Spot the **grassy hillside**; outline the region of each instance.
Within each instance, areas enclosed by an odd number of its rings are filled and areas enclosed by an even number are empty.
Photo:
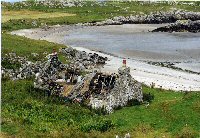
[[[132,137],[146,137],[150,138],[159,137],[178,137],[183,138],[188,137],[200,137],[200,92],[182,93],[157,89],[154,89],[143,86],[144,93],[154,95],[154,99],[148,107],[145,104],[126,107],[117,111],[110,115],[103,115],[90,110],[87,108],[80,105],[68,103],[65,99],[54,97],[47,97],[44,91],[33,89],[33,80],[22,80],[18,81],[2,80],[2,109],[1,116],[2,120],[1,125],[1,133],[0,137],[8,137],[12,136],[21,137],[101,137],[113,137],[117,134],[121,136],[128,132],[130,133]],[[98,21],[118,15],[123,15],[136,14],[141,12],[146,13],[161,10],[168,10],[173,7],[195,11],[199,11],[198,5],[177,5],[164,3],[160,4],[152,4],[148,3],[142,4],[138,2],[125,3],[113,2],[108,2],[107,6],[99,7],[96,5],[92,6],[88,1],[88,6],[65,8],[64,9],[40,6],[26,6],[28,7],[15,6],[17,5],[4,7],[5,10],[11,10],[11,12],[19,12],[19,10],[30,10],[33,12],[47,12],[48,14],[53,12],[77,14],[74,16],[67,16],[48,18],[31,19],[31,16],[25,19],[12,19],[2,24],[3,31],[8,31],[25,28],[39,27],[41,23],[46,23],[50,25],[57,24],[70,24],[84,22]],[[2,33],[2,54],[13,52],[20,56],[26,56],[30,61],[44,60],[47,53],[51,52],[53,48],[59,49],[66,46],[44,41],[32,40],[24,37],[12,35],[6,33]],[[58,58],[62,61],[67,60],[60,53]],[[40,57],[33,57],[30,53],[38,53]],[[33,20],[37,21],[38,26],[32,26],[32,22]]]
[[[94,3],[94,2],[89,1],[81,7],[64,7],[55,5],[55,6],[36,5],[34,2],[29,2],[26,4],[17,3],[13,5],[11,4],[3,4],[3,20],[9,18],[10,20],[2,24],[2,29],[5,31],[18,30],[16,29],[29,28],[38,27],[43,23],[47,23],[48,25],[63,24],[73,24],[77,23],[88,22],[101,21],[106,19],[107,18],[111,18],[115,16],[119,16],[122,15],[124,16],[132,14],[132,15],[141,14],[149,14],[150,12],[163,11],[168,11],[172,9],[180,9],[192,11],[200,11],[199,4],[200,3],[195,1],[193,5],[183,4],[183,2],[176,3],[171,2],[171,3],[164,2],[160,3],[139,2],[135,1],[129,2],[124,2],[110,1],[106,2],[100,6]],[[13,14],[24,10],[26,11],[30,10],[32,12],[46,12],[47,16],[45,18],[43,17],[33,19],[32,15],[26,15],[26,17],[22,16],[21,15],[16,18],[15,16],[4,17],[9,10],[11,10]],[[60,16],[56,17],[52,17],[51,12],[53,15],[56,11]],[[64,16],[67,14],[76,14],[76,16]],[[33,21],[37,21],[37,25],[33,26],[32,23]],[[50,17],[52,18],[47,18]]]
[[[57,50],[55,51],[59,51],[60,47],[61,48],[67,47],[64,45],[57,44],[49,42],[48,42],[44,40],[34,40],[27,38],[19,36],[9,34],[5,33],[3,33],[2,36],[2,55],[12,52],[16,53],[19,56],[23,56],[27,57],[28,60],[32,61],[45,60],[45,57],[55,49]],[[65,63],[66,62],[66,58],[61,54],[59,54],[59,57],[61,61]],[[39,56],[35,57],[30,53],[35,53],[39,54]]]
[[[23,10],[19,10],[15,11],[11,10],[12,11],[8,10],[3,10],[2,14],[3,12],[2,17],[3,17],[2,20],[3,23],[8,21],[10,20],[25,19],[31,18],[32,19],[47,18],[65,17],[68,16],[75,16],[75,14],[64,13],[60,12],[47,12],[49,13],[45,12],[37,11]]]
[[[200,125],[198,120],[200,119],[200,93],[196,92],[190,93],[181,93],[150,88],[143,86],[144,92],[154,95],[154,99],[149,106],[143,105],[128,107],[121,109],[110,115],[100,115],[93,111],[91,111],[87,108],[79,105],[69,103],[63,99],[59,99],[55,97],[47,97],[44,92],[33,89],[33,80],[26,80],[16,81],[2,80],[2,132],[9,136],[14,135],[18,137],[27,137],[31,135],[33,137],[42,137],[46,136],[55,137],[59,136],[70,137],[97,137],[112,137],[117,134],[121,135],[121,136],[128,132],[135,137],[160,137],[164,136],[169,137],[195,137],[199,136]],[[2,45],[2,50],[4,54],[13,51],[22,56],[24,55],[28,56],[31,52],[36,52],[42,55],[44,51],[51,52],[52,48],[59,48],[64,46],[44,41],[33,40],[19,36],[14,36],[7,34],[3,34]],[[29,57],[30,60],[37,60]],[[44,58],[43,55],[40,59]]]
[[[44,92],[33,89],[33,82],[30,80],[24,80],[20,81],[2,81],[2,131],[7,134],[19,137],[41,137],[46,136],[55,137],[59,136],[70,137],[89,137],[87,136],[96,137],[94,136],[103,137],[113,137],[117,134],[121,136],[128,132],[135,137],[196,137],[200,136],[199,129],[200,131],[200,125],[198,120],[200,119],[200,93],[190,93],[186,94],[182,93],[177,93],[170,91],[161,91],[157,89],[151,89],[143,86],[145,93],[151,93],[155,98],[151,104],[147,107],[143,105],[128,107],[121,109],[110,115],[98,115],[86,108],[79,105],[69,103],[63,99],[59,99],[55,97],[47,97]]]

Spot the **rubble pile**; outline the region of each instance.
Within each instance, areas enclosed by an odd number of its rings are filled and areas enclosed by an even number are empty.
[[[13,53],[10,54],[2,58],[2,59],[6,61],[19,62],[21,66],[17,69],[7,69],[3,68],[2,75],[8,74],[10,78],[14,80],[19,79],[25,79],[29,77],[35,77],[34,84],[34,88],[37,89],[43,90],[49,94],[47,95],[56,95],[60,97],[63,97],[71,101],[81,103],[95,109],[104,109],[106,112],[111,113],[113,112],[115,108],[120,107],[126,106],[129,101],[135,99],[141,102],[143,97],[141,84],[137,82],[131,77],[130,72],[130,68],[124,67],[119,68],[118,74],[113,73],[109,74],[101,73],[93,70],[92,73],[87,73],[84,77],[81,75],[81,71],[80,67],[76,66],[76,68],[72,63],[76,64],[77,61],[82,65],[85,70],[89,65],[94,66],[97,64],[104,64],[106,59],[107,58],[102,57],[97,54],[86,53],[77,51],[71,48],[66,48],[61,50],[68,58],[72,60],[71,64],[63,64],[58,58],[57,52],[48,55],[48,60],[43,63],[39,61],[35,63],[29,62],[26,58],[18,57]],[[87,60],[88,64],[84,64]]]
[[[64,54],[69,60],[70,58],[70,61],[73,65],[70,66],[75,66],[75,68],[79,68],[81,70],[87,69],[91,69],[91,68],[96,66],[105,64],[106,60],[107,62],[107,57],[103,57],[98,55],[99,54],[93,53],[95,54],[90,53],[88,54],[84,51],[78,51],[70,47],[66,48],[64,48],[60,49],[60,52]]]
[[[117,76],[117,74],[111,74],[95,73],[89,73],[91,74],[87,74],[83,79],[83,80],[75,85],[74,88],[68,96],[68,98],[73,99],[79,99],[79,101],[83,101],[89,99],[91,95],[94,95],[98,97],[102,95],[108,94],[110,91],[110,90],[114,88],[115,83]]]
[[[200,20],[200,12],[191,12],[179,10],[172,10],[174,11],[165,12],[161,12],[151,13],[148,15],[144,14],[138,15],[132,16],[134,15],[126,16],[128,17],[122,16],[117,16],[111,19],[108,19],[104,21],[92,23],[87,23],[79,24],[77,25],[90,26],[95,26],[112,25],[130,24],[154,24],[169,23],[173,23],[177,21],[178,20],[189,20],[193,21]]]
[[[112,113],[115,109],[119,107],[123,107],[127,105],[129,101],[134,100],[141,102],[143,101],[143,97],[142,88],[141,84],[134,80],[130,74],[130,68],[126,67],[120,67],[118,73],[120,74],[116,74],[92,73],[88,74],[83,78],[81,82],[78,83],[74,86],[72,91],[68,94],[67,98],[73,101],[84,104],[94,109],[102,109],[106,111],[108,113]]]
[[[63,79],[60,75],[60,72],[65,69],[65,68],[67,65],[61,63],[59,60],[57,55],[51,55],[48,61],[42,64],[41,65],[41,69],[36,75],[34,83],[34,88],[36,88],[48,91],[48,95],[52,95],[50,94],[56,95],[60,95],[60,94],[63,90],[63,86],[55,82],[60,78]]]
[[[73,88],[69,93],[67,96],[68,99],[72,101],[79,102],[77,103],[82,103],[89,98],[90,94],[92,94],[88,91],[89,89],[89,83],[92,79],[94,77],[95,73],[91,73],[87,74],[83,79],[80,80],[82,81],[78,81]]]
[[[9,54],[5,54],[2,58],[2,66],[5,66],[1,68],[2,76],[3,77],[7,77],[11,79],[12,80],[26,79],[27,78],[33,77],[36,72],[36,66],[34,66],[34,63],[29,61],[24,57],[17,56],[16,53],[7,53]]]
[[[130,74],[130,68],[126,67],[120,67],[118,71],[119,75],[115,81],[113,89],[112,87],[109,92],[99,95],[91,95],[89,104],[92,108],[96,109],[100,108],[104,108],[108,113],[112,113],[113,112],[115,108],[126,106],[128,103],[130,101],[134,99],[138,100],[140,102],[144,101],[142,100],[143,96],[141,84],[134,80]]]
[[[152,31],[153,32],[186,32],[184,31],[195,33],[200,32],[200,20],[194,21],[189,20],[185,21],[181,21],[180,20],[176,21],[176,22],[169,25],[168,26],[160,27]]]
[[[98,94],[102,93],[103,90],[107,91],[107,90],[115,88],[114,87],[115,83],[118,76],[117,74],[113,73],[110,75],[111,74],[107,75],[102,73],[96,73],[90,82],[89,89],[91,92],[92,93],[98,93]]]

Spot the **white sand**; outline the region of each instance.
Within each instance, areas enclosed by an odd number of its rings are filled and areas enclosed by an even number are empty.
[[[141,61],[127,59],[127,64],[131,69],[131,74],[136,80],[145,84],[149,86],[154,82],[155,83],[155,87],[159,88],[168,89],[179,91],[200,91],[200,75],[188,73],[186,72],[173,70],[168,68],[151,65],[148,64]],[[32,39],[41,40],[46,40],[52,42],[63,44],[64,44],[64,38],[70,29],[71,30],[70,26],[57,26],[51,28],[47,31],[37,28],[39,29],[26,29],[22,30],[14,31],[10,34],[14,34],[24,36]],[[117,57],[115,57],[101,53],[97,52],[96,52],[94,52],[100,54],[99,55],[108,57],[109,61],[107,61],[103,69],[102,67],[102,72],[114,72],[116,73],[119,67],[122,66],[122,59]],[[74,47],[75,49],[88,52],[93,53],[94,51],[80,47]]]
[[[159,88],[161,87],[164,89],[169,89],[179,91],[199,91],[200,89],[200,75],[192,74],[186,72],[178,71],[171,69],[163,67],[155,66],[139,61],[131,60],[127,59],[127,64],[131,69],[131,74],[136,80],[145,84],[149,86],[154,82],[155,83],[155,87]],[[97,52],[95,52],[102,56],[104,56],[108,57],[109,61],[107,61],[105,67],[100,71],[105,72],[110,72],[117,73],[119,67],[122,66],[122,61],[123,59],[116,57]],[[94,53],[94,51],[89,50],[81,47],[75,47],[75,49],[92,53]]]
[[[194,60],[193,62],[189,62],[185,63],[183,62],[175,64],[175,67],[177,67],[181,68],[185,70],[190,70],[196,72],[200,72],[200,68],[199,65],[200,61],[196,61],[196,63]]]

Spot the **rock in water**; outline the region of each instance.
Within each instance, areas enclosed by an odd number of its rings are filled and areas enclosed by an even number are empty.
[[[194,21],[189,20],[185,21],[178,20],[177,22],[176,20],[176,22],[169,25],[168,26],[160,27],[152,31],[153,32],[186,32],[184,31],[195,33],[200,32],[200,20]]]

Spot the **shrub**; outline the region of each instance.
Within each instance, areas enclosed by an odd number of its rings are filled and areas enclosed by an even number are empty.
[[[140,105],[141,103],[136,99],[132,99],[128,101],[127,106],[129,106]]]
[[[12,63],[12,62],[8,60],[4,60],[1,62],[2,66],[3,67],[7,69],[15,69],[13,70],[18,69],[22,66],[21,65],[19,62],[16,62]]]
[[[143,93],[143,101],[151,102],[154,98],[154,95],[150,93],[146,94],[148,93]]]

